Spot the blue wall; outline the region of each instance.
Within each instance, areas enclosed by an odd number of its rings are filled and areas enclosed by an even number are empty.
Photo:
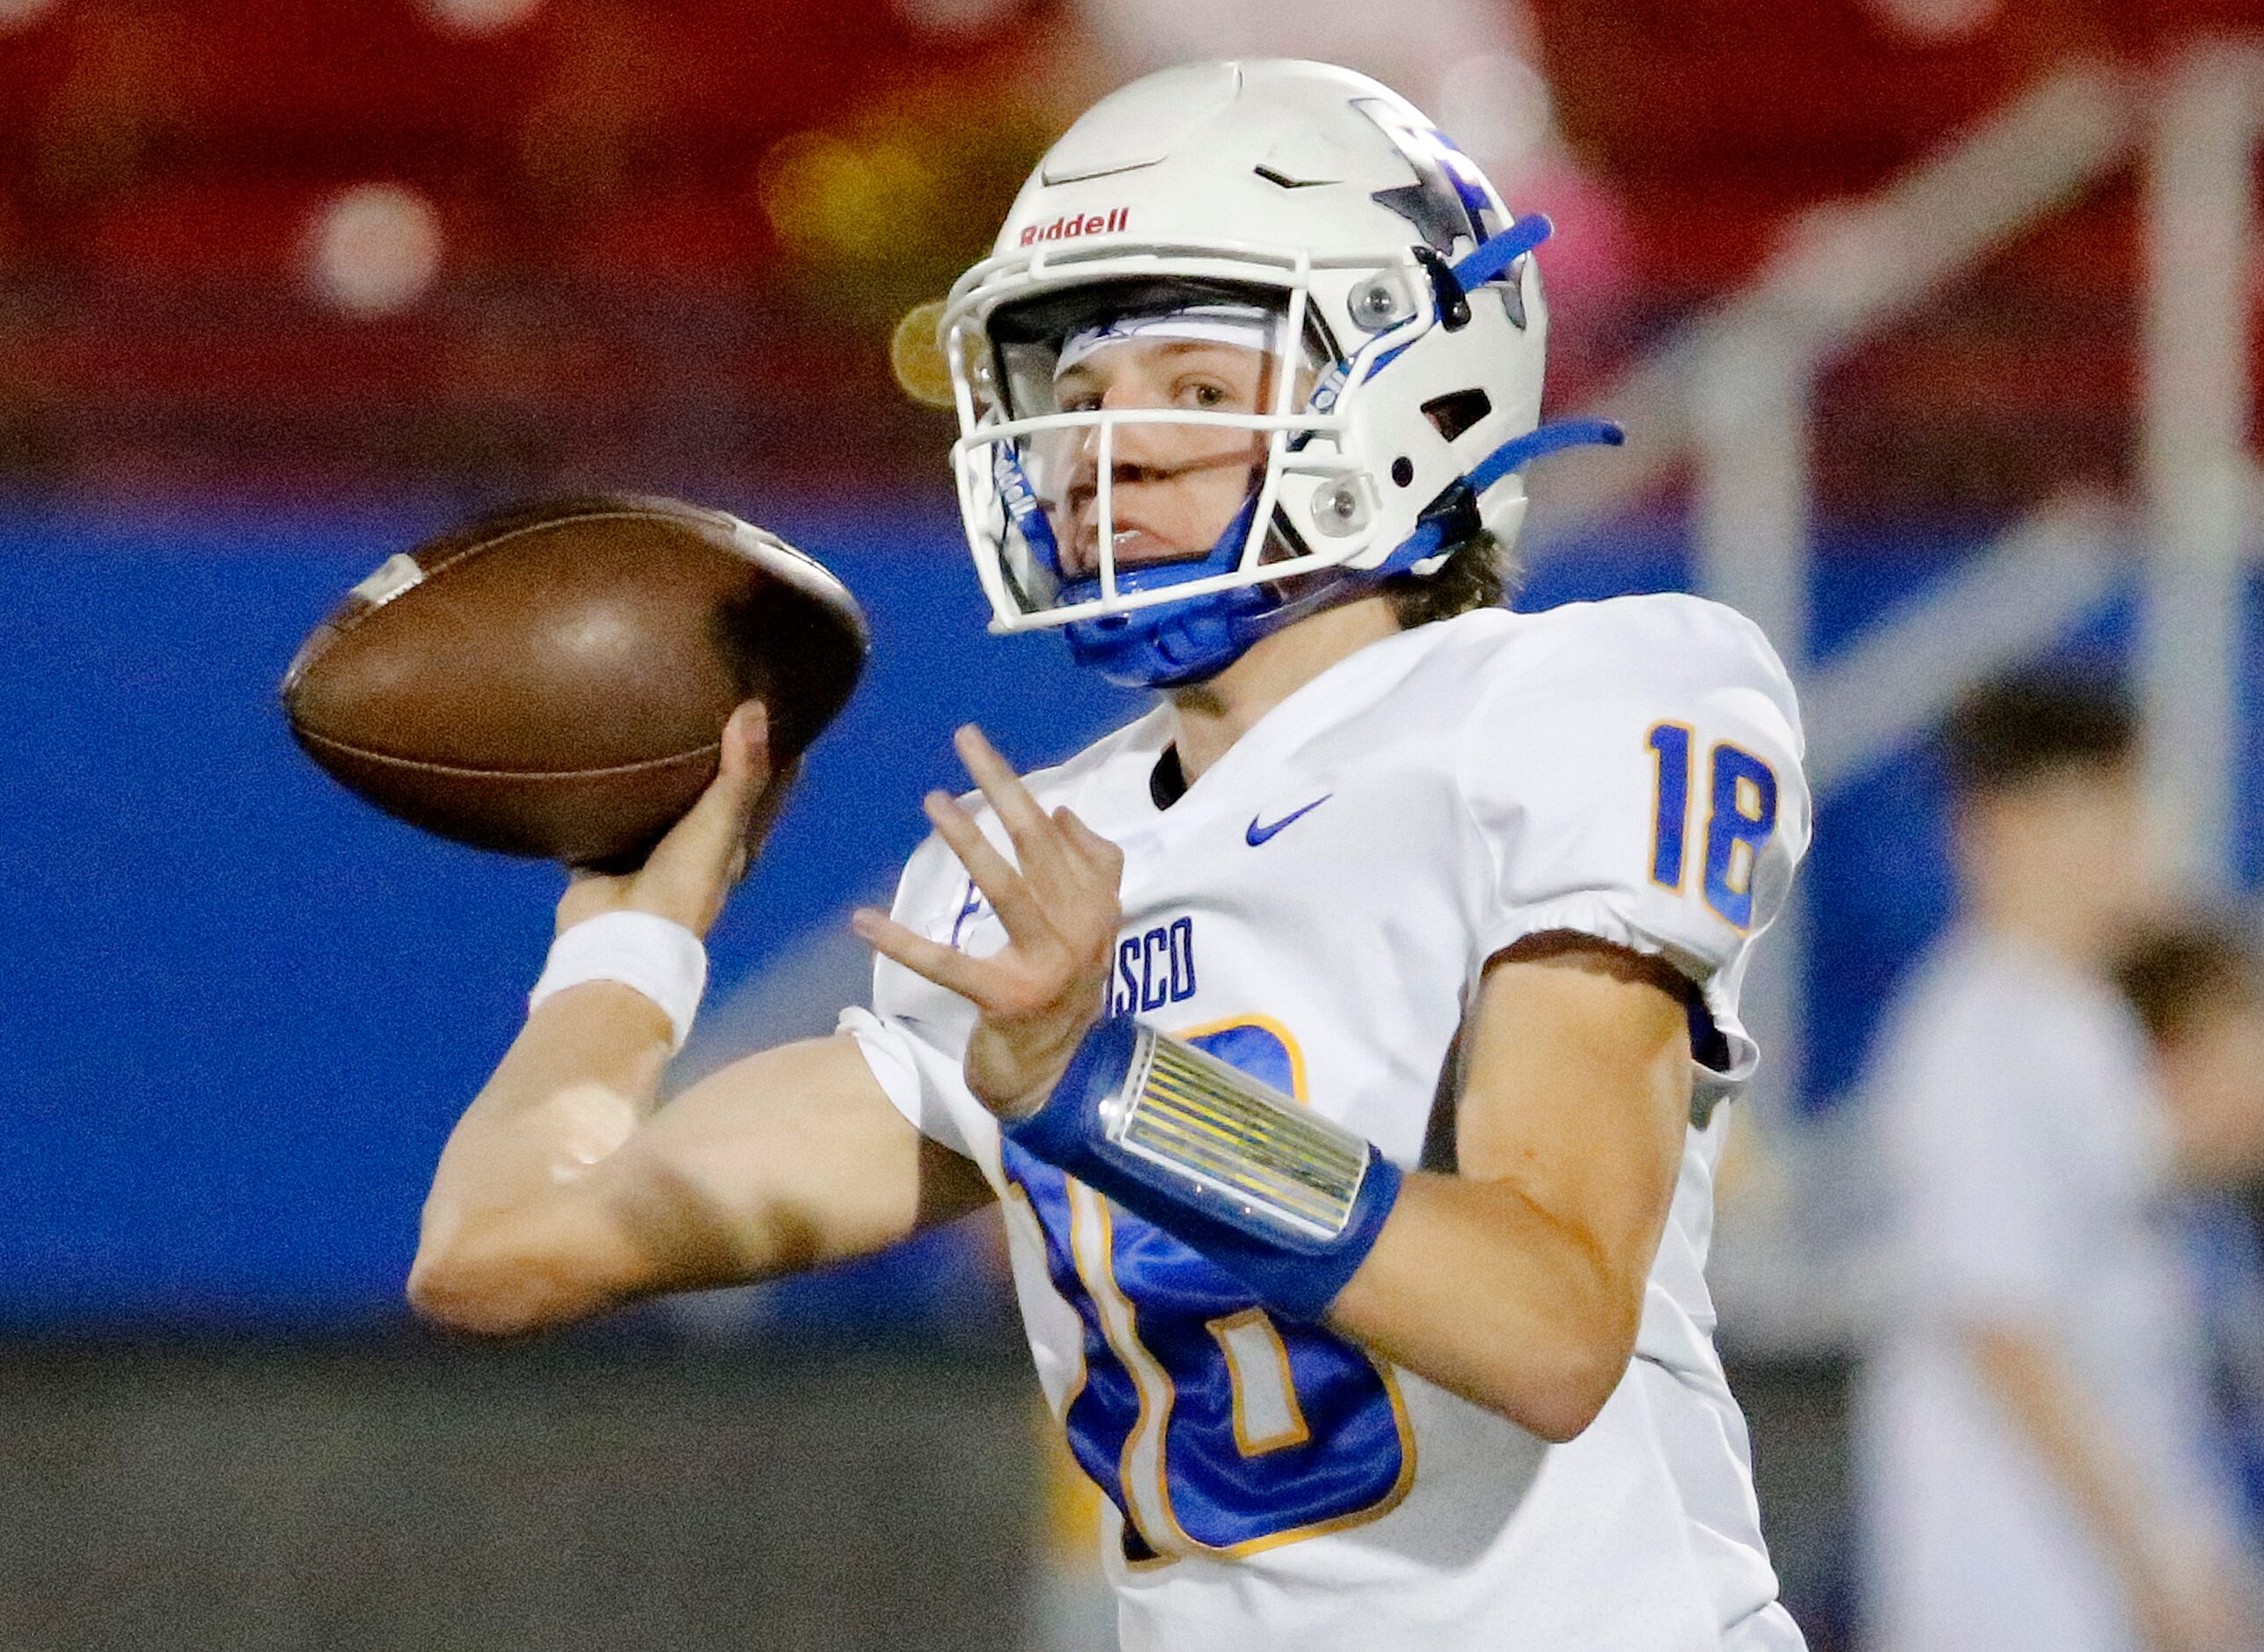
[[[354,580],[435,518],[317,523],[0,521],[0,712],[8,808],[0,813],[1,1146],[12,1193],[0,1207],[0,1321],[26,1327],[114,1324],[337,1325],[395,1315],[423,1187],[445,1131],[510,1038],[547,939],[556,873],[456,849],[390,822],[337,790],[292,749],[273,695],[297,641]],[[725,987],[888,883],[923,830],[916,800],[928,786],[960,784],[948,731],[976,719],[1025,767],[1065,755],[1137,705],[1073,672],[1050,639],[991,640],[953,521],[933,515],[794,519],[764,517],[839,570],[868,606],[876,640],[871,674],[839,726],[813,753],[803,792],[714,941],[716,981]],[[1828,1096],[1855,1070],[1876,1004],[1943,915],[1938,778],[1922,757],[1892,762],[1822,800],[1809,885],[1816,904],[1809,1091]],[[1908,538],[1828,559],[1815,594],[1823,654],[1958,559],[1965,540]],[[1678,530],[1661,523],[1543,559],[1520,605],[1681,585],[1687,565]],[[2111,664],[2128,625],[2119,608],[2070,645]]]
[[[0,700],[9,806],[0,816],[0,1153],[14,1190],[0,1209],[0,1321],[333,1322],[395,1312],[422,1190],[446,1130],[509,1040],[547,940],[556,871],[463,851],[392,822],[333,786],[292,747],[275,703],[275,682],[301,637],[368,568],[433,523],[408,519],[346,523],[114,526],[18,521],[0,528]],[[1132,705],[1069,668],[1053,643],[989,639],[954,523],[929,518],[777,523],[841,573],[868,604],[876,641],[869,676],[835,731],[812,754],[801,795],[714,940],[714,974],[726,985],[891,879],[924,830],[916,801],[928,786],[963,783],[947,743],[950,728],[973,718],[1025,765],[1066,754]]]

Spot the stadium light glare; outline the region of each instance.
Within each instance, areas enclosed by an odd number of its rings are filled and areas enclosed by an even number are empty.
[[[1526,62],[1508,55],[1487,55],[1457,62],[1440,77],[1434,109],[1440,127],[1484,167],[1513,172],[1529,162],[1549,143],[1555,127],[1550,92],[1538,72]]]
[[[445,242],[437,213],[429,201],[418,191],[399,183],[370,183],[352,186],[332,197],[318,212],[310,238],[310,274],[316,290],[338,308],[355,316],[376,317],[401,311],[422,297],[439,274]]]
[[[424,10],[436,22],[454,32],[479,35],[501,33],[521,24],[540,7],[541,0],[423,0]]]
[[[2003,9],[2002,0],[1869,0],[1869,10],[1892,30],[1920,44],[1945,45],[1970,38],[1995,20]]]
[[[780,241],[807,254],[839,261],[868,258],[901,247],[905,226],[918,223],[933,205],[934,182],[929,169],[908,144],[886,139],[858,144],[818,130],[791,134],[773,145],[759,165],[758,188],[763,208]]]
[[[896,0],[896,10],[910,25],[926,33],[949,37],[975,36],[994,28],[1020,9],[1022,0]]]

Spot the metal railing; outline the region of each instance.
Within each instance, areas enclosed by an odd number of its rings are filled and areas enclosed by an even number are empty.
[[[2106,595],[2125,546],[2143,544],[2143,636],[2136,673],[2164,859],[2197,890],[2232,888],[2242,588],[2260,486],[2244,439],[2251,402],[2245,303],[2254,252],[2248,161],[2264,123],[2264,38],[2198,43],[2154,75],[2083,62],[2052,75],[2002,112],[1868,198],[1817,207],[1797,220],[1748,286],[1674,339],[1584,412],[1619,420],[1630,434],[1620,463],[1567,468],[1547,498],[1553,525],[1590,530],[1688,461],[1694,479],[1694,585],[1749,614],[1769,633],[1800,685],[1809,717],[1813,778],[1821,791],[1910,739],[1970,683],[2042,647]],[[1811,405],[1817,379],[1856,344],[1922,307],[1951,281],[2136,157],[2146,179],[2143,501],[2136,513],[2092,495],[2055,499],[1920,600],[1822,662],[1810,647]],[[1765,1119],[1791,1112],[1806,917],[1797,894],[1772,943],[1758,950],[1744,993],[1747,1024],[1772,1054],[1754,1098]]]

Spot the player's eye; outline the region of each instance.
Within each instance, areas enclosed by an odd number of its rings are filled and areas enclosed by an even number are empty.
[[[1206,378],[1182,379],[1177,391],[1177,398],[1181,405],[1204,410],[1216,410],[1231,405],[1235,398],[1230,388],[1216,380]]]
[[[1059,410],[1066,413],[1080,413],[1097,411],[1101,407],[1102,398],[1097,391],[1084,391],[1066,393],[1059,398]]]

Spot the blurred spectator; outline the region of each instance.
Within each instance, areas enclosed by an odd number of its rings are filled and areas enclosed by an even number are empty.
[[[2219,1652],[2258,1643],[2240,1586],[2233,1498],[2210,1444],[2199,1308],[2162,1204],[2171,1167],[2168,1120],[2149,1068],[2143,1032],[2108,973],[2150,901],[2136,852],[2143,837],[2133,720],[2119,699],[2093,685],[2031,676],[1986,684],[1953,711],[1945,733],[1963,912],[1889,1015],[1866,1086],[1888,1214],[1887,1301],[1857,1393],[1856,1458],[1866,1534],[1867,1612],[1875,1652]]]
[[[2147,926],[2123,952],[2115,967],[2115,980],[2132,1004],[2147,1034],[2169,1113],[2173,1152],[2180,1179],[2196,1190],[2235,1195],[2257,1217],[2264,1217],[2264,961],[2245,935],[2224,923],[2195,920]]]
[[[2185,1192],[2178,1203],[2187,1248],[2199,1281],[2217,1418],[2239,1478],[2252,1553],[2264,1535],[2264,961],[2245,937],[2222,924],[2187,922],[2151,928],[2120,960],[2114,974],[2145,1027],[2169,1114],[2173,1154]]]

